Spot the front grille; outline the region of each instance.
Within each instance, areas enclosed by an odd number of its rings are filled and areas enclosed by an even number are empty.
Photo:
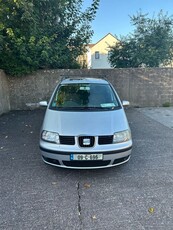
[[[98,167],[105,166],[109,165],[111,161],[107,160],[109,161],[63,161],[63,163],[65,166],[78,167]]]
[[[95,137],[93,136],[80,136],[78,139],[79,146],[82,147],[93,147],[95,142]]]
[[[79,146],[82,147],[93,147],[95,142],[95,137],[93,136],[81,136],[78,138]],[[73,136],[59,136],[60,138],[60,144],[67,145],[75,145],[75,137]],[[98,143],[99,145],[112,144],[113,140],[113,135],[109,135],[105,136],[99,136],[98,139]]]
[[[59,136],[60,138],[60,144],[67,145],[75,145],[75,140],[74,136]]]
[[[113,135],[108,135],[110,136],[99,136],[98,141],[98,143],[99,145],[112,144],[113,140]]]

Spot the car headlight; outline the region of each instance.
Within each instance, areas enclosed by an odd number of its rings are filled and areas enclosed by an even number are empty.
[[[131,139],[131,134],[130,130],[124,130],[126,131],[122,131],[120,132],[114,133],[113,138],[113,143],[120,143],[128,141]]]
[[[41,135],[41,138],[46,141],[59,144],[60,142],[59,138],[59,134],[54,132],[46,131],[44,130]]]

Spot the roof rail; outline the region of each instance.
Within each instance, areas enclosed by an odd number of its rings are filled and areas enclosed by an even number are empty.
[[[66,76],[60,75],[61,79],[61,81],[65,80],[66,79],[70,77],[68,76]]]
[[[72,79],[77,79],[81,78],[79,79],[86,78],[98,78],[103,79],[107,81],[109,80],[106,78],[106,75],[90,75],[92,76],[88,75],[81,75],[83,76],[77,75],[60,75],[61,77],[61,81],[63,81],[63,80],[71,78]]]

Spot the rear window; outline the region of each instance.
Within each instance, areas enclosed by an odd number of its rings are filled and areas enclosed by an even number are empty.
[[[120,108],[120,105],[118,100],[113,90],[110,85],[106,84],[98,84],[90,83],[84,84],[85,83],[80,83],[78,84],[61,84],[56,91],[51,102],[50,109],[59,110],[64,110],[69,111],[74,110],[111,110],[115,109]]]

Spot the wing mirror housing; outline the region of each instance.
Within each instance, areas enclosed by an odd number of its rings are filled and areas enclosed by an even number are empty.
[[[39,104],[39,106],[45,107],[49,106],[48,105],[47,101],[40,101]]]
[[[130,105],[130,102],[125,100],[123,100],[122,103],[123,107],[126,107]]]

